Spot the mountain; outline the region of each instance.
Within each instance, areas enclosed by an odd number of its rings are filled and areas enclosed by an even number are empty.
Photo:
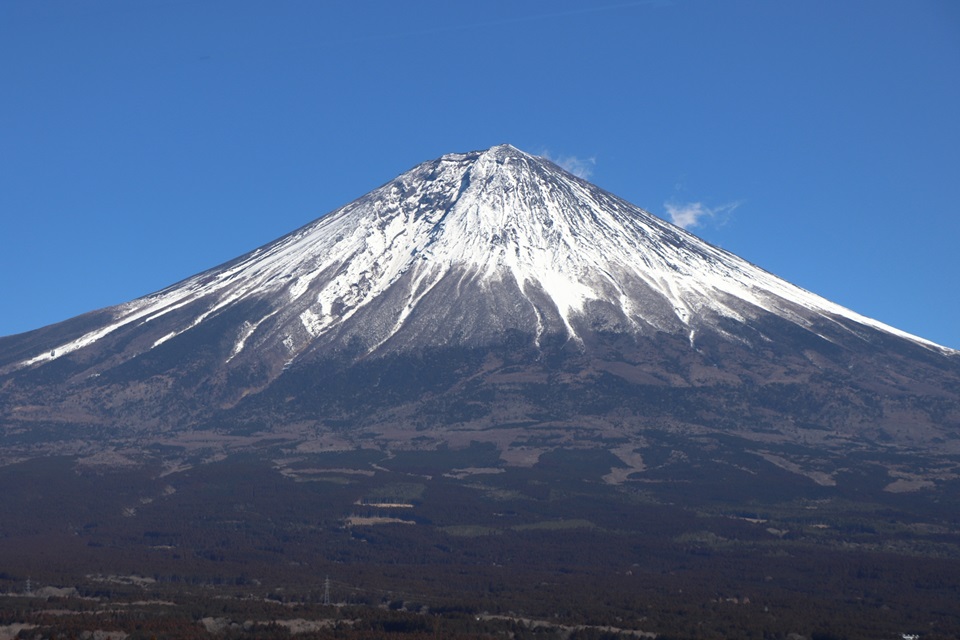
[[[953,578],[960,567],[960,353],[877,322],[803,290],[539,158],[505,145],[425,162],[360,198],[257,250],[150,295],[0,341],[0,589],[21,590],[27,577],[80,585],[81,595],[103,593],[102,583],[137,585],[127,604],[177,600],[185,583],[220,589],[211,612],[226,610],[221,596],[234,584],[238,603],[257,596],[316,602],[316,576],[331,571],[355,601],[374,605],[384,592],[423,594],[458,611],[511,611],[576,621],[689,637],[705,637],[691,619],[722,629],[754,627],[772,637],[824,633],[808,621],[853,628],[835,637],[880,637],[922,619],[928,631],[959,633]],[[193,621],[207,591],[182,597]],[[910,576],[920,591],[904,590],[901,576]],[[848,567],[847,581],[831,577],[837,566]]]
[[[137,328],[138,337],[112,361],[129,361],[213,319],[249,304],[223,364],[230,368],[235,360],[271,360],[270,353],[288,366],[304,353],[357,340],[367,354],[461,344],[478,345],[498,342],[508,329],[534,334],[534,341],[553,334],[581,343],[580,332],[602,330],[637,335],[686,333],[694,349],[697,331],[721,332],[724,322],[746,323],[769,313],[811,331],[815,325],[842,326],[847,323],[907,339],[945,353],[950,351],[863,317],[791,285],[567,173],[547,161],[504,145],[482,152],[449,155],[417,167],[366,196],[258,250],[150,296],[105,311],[111,318],[80,329],[63,327],[64,338],[47,339],[38,353],[4,359],[7,371],[53,361]]]
[[[86,428],[109,426],[139,434],[204,428],[209,422],[249,431],[252,414],[266,431],[277,431],[276,397],[285,396],[281,422],[310,422],[314,428],[377,417],[409,426],[421,400],[460,406],[459,431],[470,425],[484,431],[500,422],[583,422],[583,406],[548,407],[513,397],[518,384],[546,385],[545,389],[575,388],[617,408],[620,436],[629,437],[645,427],[643,395],[671,395],[684,406],[682,422],[710,430],[706,411],[691,408],[716,392],[734,399],[727,415],[710,417],[724,433],[780,433],[785,440],[802,441],[826,432],[842,447],[880,441],[958,452],[960,354],[864,317],[792,285],[568,173],[545,159],[503,145],[479,152],[447,155],[416,167],[352,203],[242,257],[143,298],[0,341],[3,418],[8,430],[39,423],[63,425],[87,445]],[[356,379],[359,397],[377,388],[394,401],[363,399],[348,407],[342,398],[323,398],[330,371],[366,372]],[[414,379],[460,375],[435,381],[444,389],[412,388],[406,398],[381,379],[400,362],[416,362]],[[774,403],[759,409],[757,396],[776,395],[781,388],[803,397],[804,415]],[[452,413],[436,409],[429,436],[447,442]],[[491,402],[456,396],[467,381],[489,394],[511,396]],[[504,382],[519,375],[503,373],[518,359],[529,369],[525,383]],[[451,373],[423,358],[464,359]],[[655,412],[660,419],[677,420],[668,408]],[[558,354],[565,364],[555,367],[549,354]]]

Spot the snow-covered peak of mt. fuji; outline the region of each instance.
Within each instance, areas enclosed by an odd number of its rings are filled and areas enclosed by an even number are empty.
[[[934,350],[951,351],[871,320],[790,284],[570,174],[545,159],[502,145],[483,151],[448,155],[422,164],[355,201],[262,248],[154,294],[111,309],[108,322],[18,362],[20,368],[56,359],[105,339],[136,330],[137,338],[124,339],[122,351],[129,358],[164,344],[211,320],[243,310],[232,323],[225,322],[226,363],[271,354],[270,360],[286,365],[308,351],[351,344],[368,353],[459,343],[478,345],[518,329],[536,342],[548,334],[579,342],[584,331],[599,330],[651,335],[661,331],[685,335],[693,348],[702,329],[722,333],[725,320],[746,321],[769,312],[812,331],[821,324],[849,321],[904,338]]]

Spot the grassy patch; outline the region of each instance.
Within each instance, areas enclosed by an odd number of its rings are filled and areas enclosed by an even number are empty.
[[[531,523],[513,526],[512,529],[518,531],[543,530],[559,530],[589,528],[596,528],[596,524],[584,519],[565,519],[561,520],[554,520]]]
[[[500,535],[502,530],[492,527],[477,525],[450,525],[452,526],[441,527],[440,530],[449,535],[456,537],[476,537],[492,535]]]

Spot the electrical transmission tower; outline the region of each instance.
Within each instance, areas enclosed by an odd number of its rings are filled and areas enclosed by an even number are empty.
[[[326,605],[330,605],[330,582],[329,575],[325,577],[324,585],[323,604]]]

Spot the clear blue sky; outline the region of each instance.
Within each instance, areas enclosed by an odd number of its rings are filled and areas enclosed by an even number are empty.
[[[0,0],[0,336],[20,332],[146,294],[255,248],[367,192],[423,160],[505,142],[580,168],[597,184],[662,217],[679,216],[697,234],[789,280],[870,317],[957,349],[960,341],[960,2],[863,0],[706,1],[548,0],[470,2],[343,0]]]

